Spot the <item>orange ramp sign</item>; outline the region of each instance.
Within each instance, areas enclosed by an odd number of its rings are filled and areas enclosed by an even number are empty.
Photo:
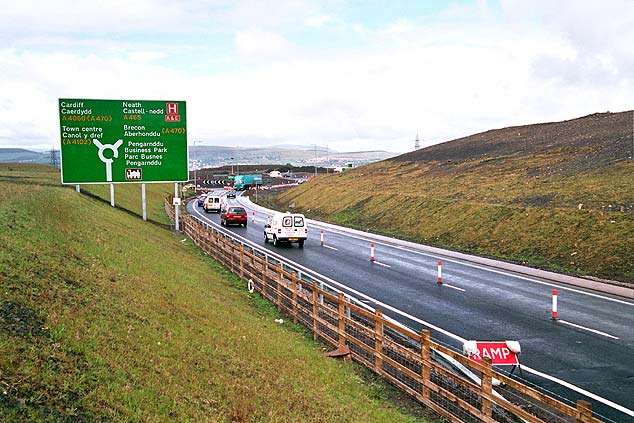
[[[463,345],[463,353],[468,356],[471,360],[481,363],[484,357],[489,358],[491,361],[492,365],[513,365],[515,366],[520,365],[518,355],[522,352],[518,341],[466,341]]]

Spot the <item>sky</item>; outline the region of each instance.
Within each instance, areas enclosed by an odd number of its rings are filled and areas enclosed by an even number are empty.
[[[278,145],[316,145],[340,152],[375,150],[402,153],[413,150],[417,134],[423,147],[484,131],[508,126],[565,120],[605,111],[617,112],[634,109],[634,0],[409,0],[93,0],[21,0],[2,3],[0,23],[0,146],[44,150],[60,147],[58,98],[187,101],[188,144],[236,147],[262,147]]]

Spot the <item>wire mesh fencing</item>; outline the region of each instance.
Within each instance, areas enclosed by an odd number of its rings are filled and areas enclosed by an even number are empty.
[[[447,420],[461,423],[492,422],[567,423],[571,422],[590,423],[601,422],[593,415],[591,404],[580,400],[573,407],[494,369],[486,357],[481,364],[446,346],[432,340],[429,331],[416,332],[338,290],[258,248],[241,242],[232,236],[189,215],[180,216],[180,226],[185,233],[202,251],[222,264],[246,282],[250,291],[258,293],[276,305],[279,311],[312,332],[314,339],[320,339],[336,348],[347,347],[353,360],[367,367],[409,394]],[[171,198],[166,200],[166,210],[171,209]]]

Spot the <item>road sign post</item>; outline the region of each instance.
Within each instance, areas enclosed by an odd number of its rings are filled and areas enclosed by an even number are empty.
[[[178,233],[180,229],[179,224],[179,219],[180,201],[178,189],[178,183],[174,183],[174,196],[175,218],[175,229]]]
[[[143,220],[146,221],[147,221],[147,214],[146,195],[146,187],[145,183],[143,183],[141,184],[142,192],[142,210]]]

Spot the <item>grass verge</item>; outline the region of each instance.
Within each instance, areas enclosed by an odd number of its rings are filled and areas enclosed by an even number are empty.
[[[10,422],[35,421],[94,422],[161,422],[165,421],[194,422],[426,422],[415,402],[393,403],[394,390],[379,381],[359,376],[364,372],[357,366],[324,359],[322,347],[308,339],[303,331],[287,323],[276,325],[277,311],[258,297],[249,293],[238,279],[204,255],[184,237],[152,225],[59,184],[58,172],[48,167],[0,164],[0,420]]]
[[[621,162],[607,168],[577,173],[533,176],[531,169],[543,169],[564,159],[552,153],[520,160],[514,158],[453,164],[439,163],[423,165],[419,164],[386,161],[369,165],[340,174],[323,176],[269,198],[262,195],[258,199],[274,209],[285,210],[291,206],[312,218],[453,250],[496,258],[534,267],[571,274],[614,280],[630,286],[634,286],[634,249],[630,248],[634,235],[634,192],[629,186],[634,177],[634,162]]]

